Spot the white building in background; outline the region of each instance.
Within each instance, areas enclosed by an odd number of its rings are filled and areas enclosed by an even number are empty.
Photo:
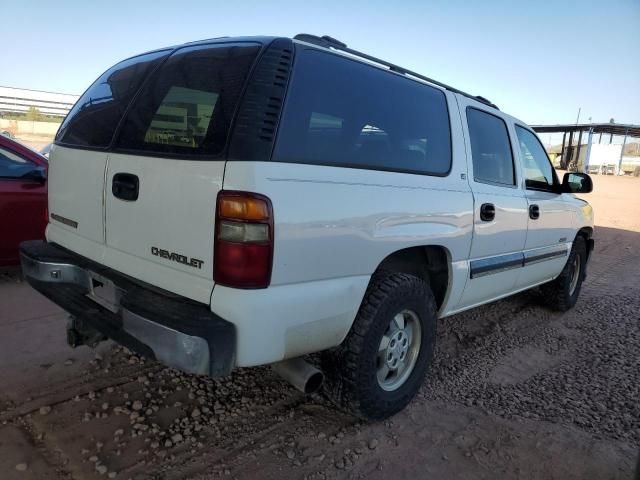
[[[76,102],[79,97],[78,95],[65,94],[0,86],[0,113],[26,113],[30,107],[35,107],[43,114],[47,115],[64,117]]]
[[[595,143],[591,145],[588,163],[589,167],[597,168],[606,165],[617,165],[621,157],[622,148],[622,144],[601,144]],[[586,144],[582,144],[579,156],[577,160],[579,166],[583,166],[585,162],[586,157],[589,152],[589,146]]]

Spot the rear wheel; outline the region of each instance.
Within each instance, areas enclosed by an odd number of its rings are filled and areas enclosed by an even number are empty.
[[[585,275],[585,271],[587,255],[586,244],[583,236],[577,236],[574,242],[569,257],[565,266],[561,273],[556,279],[541,286],[544,303],[552,309],[560,311],[566,311],[572,308],[577,301]]]
[[[436,304],[429,286],[422,280],[409,274],[381,272],[373,276],[351,330],[344,342],[339,347],[323,354],[323,369],[327,377],[325,388],[330,397],[340,406],[356,416],[367,420],[384,419],[398,412],[407,405],[419,390],[433,355],[436,326]]]

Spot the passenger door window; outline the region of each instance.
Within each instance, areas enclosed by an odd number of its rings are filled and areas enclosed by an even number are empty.
[[[501,186],[515,186],[515,175],[512,152],[507,127],[503,119],[478,109],[469,107],[466,112],[471,146],[474,177],[475,182],[495,184]]]
[[[557,181],[554,170],[543,147],[537,137],[530,131],[520,126],[516,125],[516,132],[518,139],[524,171],[525,183],[528,189],[552,190]]]

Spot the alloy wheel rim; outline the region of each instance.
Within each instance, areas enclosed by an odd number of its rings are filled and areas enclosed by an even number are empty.
[[[376,375],[379,386],[386,391],[394,391],[403,385],[411,374],[415,366],[420,350],[422,333],[419,319],[416,313],[410,310],[403,310],[395,315],[390,322],[380,341],[376,363],[377,370]]]

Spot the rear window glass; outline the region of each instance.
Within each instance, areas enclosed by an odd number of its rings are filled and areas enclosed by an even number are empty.
[[[449,119],[445,95],[440,90],[349,59],[312,49],[298,49],[294,73],[279,129],[273,160],[277,161],[378,169],[444,175],[450,170],[451,148]]]
[[[168,54],[167,50],[138,56],[121,62],[108,70],[94,82],[73,107],[62,124],[56,136],[56,141],[67,145],[100,148],[104,148],[109,146],[116,128],[127,106],[147,75]]]
[[[175,53],[150,78],[130,109],[116,143],[118,149],[129,151],[194,155],[215,155],[221,153],[225,145],[232,118],[248,73],[260,49],[260,44],[225,44],[216,46],[201,46],[182,49]]]

